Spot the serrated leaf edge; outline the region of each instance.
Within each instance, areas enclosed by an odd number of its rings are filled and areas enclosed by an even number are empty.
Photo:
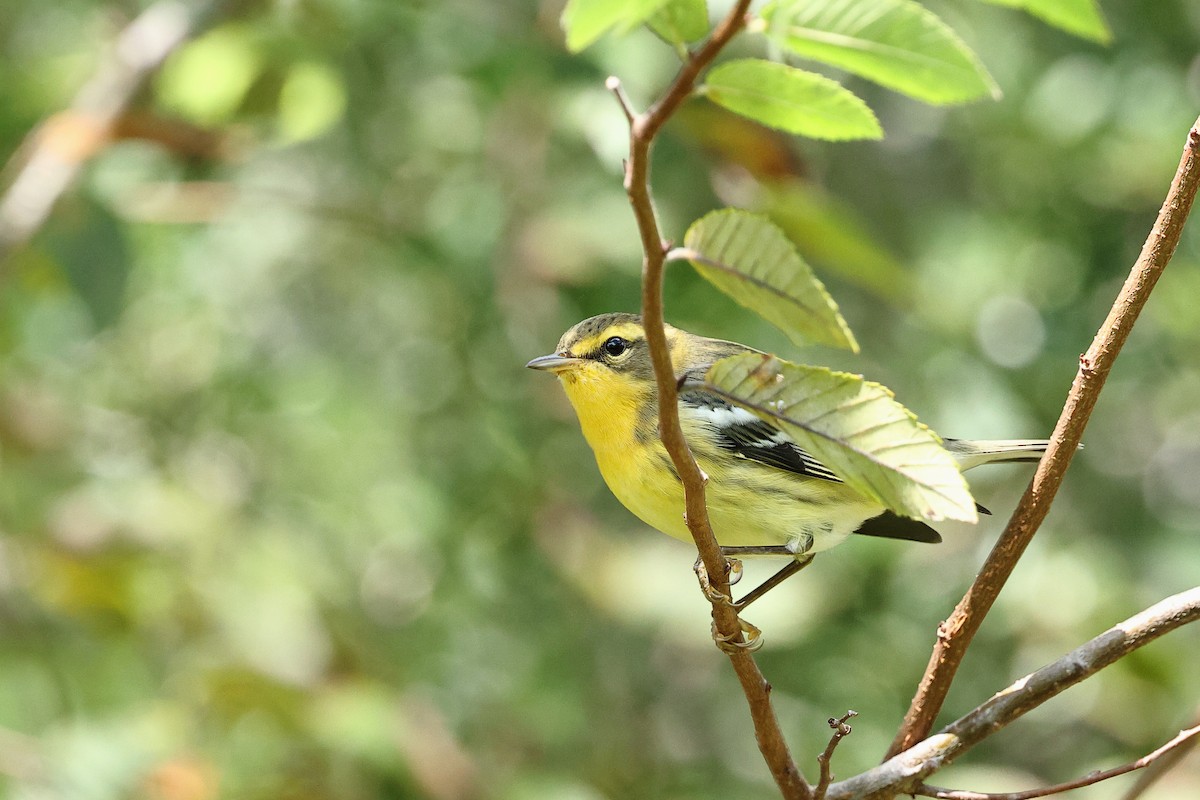
[[[814,282],[827,301],[838,330],[844,339],[844,343],[821,341],[816,343],[842,346],[854,353],[860,353],[860,347],[852,330],[842,314],[839,305],[812,268],[804,260],[795,244],[783,229],[766,215],[736,208],[723,208],[711,211],[693,222],[684,235],[684,248],[675,252],[678,257],[716,269],[749,282],[772,293],[806,312],[813,313],[813,306],[807,305],[796,297],[758,278],[725,263],[712,260],[694,248],[692,242],[701,234],[696,233],[697,228],[719,217],[741,217],[756,220],[771,226],[794,255],[808,272],[807,276]],[[782,329],[797,345],[815,343],[814,337]],[[741,305],[758,314],[757,310],[729,296]],[[802,341],[796,341],[798,335]]]
[[[700,87],[700,93],[706,96],[712,101],[731,111],[755,120],[761,124],[796,135],[800,135],[828,141],[875,140],[882,139],[884,135],[883,128],[874,112],[865,101],[836,81],[823,75],[779,62],[755,58],[742,58],[722,63],[709,72],[709,79],[715,74],[719,76],[722,69],[746,63],[760,63],[771,68],[779,68],[789,75],[800,75],[812,80],[815,85],[828,89],[839,90],[830,95],[840,97],[848,102],[855,110],[864,112],[864,122],[868,123],[869,132],[831,135],[823,134],[819,135],[800,133],[791,128],[785,128],[765,122],[757,118],[729,108],[713,97],[712,87],[707,83]],[[745,94],[776,101],[776,105],[786,105],[778,101],[778,95],[763,92],[756,94],[748,89],[737,89]],[[797,108],[788,103],[787,108]]]
[[[880,461],[872,453],[850,444],[845,440],[813,428],[811,424],[799,421],[779,412],[737,396],[717,386],[710,377],[722,364],[729,365],[738,360],[749,360],[749,356],[758,356],[764,365],[771,362],[820,371],[833,378],[854,380],[870,388],[882,391],[908,419],[920,430],[930,435],[934,443],[939,445],[943,442],[939,434],[919,420],[913,412],[895,399],[894,392],[882,384],[867,380],[860,375],[812,365],[793,364],[770,354],[739,354],[716,361],[705,374],[704,389],[769,421],[776,420],[804,430],[812,435],[841,447],[867,460],[880,468],[894,473],[940,496],[954,507],[960,507],[960,503],[937,486],[920,482],[904,474],[894,466]],[[965,516],[956,516],[933,514],[923,517],[931,521],[950,519],[967,522],[977,522],[977,516],[973,505],[968,508]],[[968,485],[955,464],[955,468],[968,498],[972,497]],[[880,502],[882,497],[874,481],[866,480]],[[886,424],[892,424],[901,420],[890,420]],[[840,407],[830,412],[841,411],[845,407]],[[824,391],[831,391],[837,387],[830,387]]]
[[[786,21],[780,24],[787,31],[787,35],[776,35],[772,33],[774,25],[769,18],[780,12],[777,6],[770,15],[763,15],[768,21],[766,35],[784,49],[798,57],[831,65],[896,92],[917,98],[932,105],[965,102],[972,100],[975,96],[956,96],[943,100],[932,100],[893,86],[841,64],[835,64],[813,55],[796,51],[787,45],[788,34],[797,38],[833,43],[831,39],[840,38],[852,42],[860,39],[819,29],[797,26],[791,29]],[[931,11],[913,1],[912,5],[928,21],[932,22],[946,38],[975,69],[993,100],[1002,99],[1003,92],[978,55],[953,28]],[[947,63],[915,51],[875,42],[881,48],[903,54],[906,60],[923,61],[928,64],[947,65]],[[791,33],[792,30],[805,31],[803,35]],[[839,45],[851,49],[858,49],[843,45]]]

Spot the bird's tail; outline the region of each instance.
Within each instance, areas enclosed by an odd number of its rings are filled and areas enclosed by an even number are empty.
[[[1032,462],[1040,460],[1042,454],[1049,445],[1049,440],[1022,439],[1018,440],[976,440],[944,439],[944,446],[957,458],[961,470],[967,470],[979,465],[991,463]]]

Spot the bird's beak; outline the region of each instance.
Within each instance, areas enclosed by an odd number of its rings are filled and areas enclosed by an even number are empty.
[[[559,355],[560,354],[549,354],[531,360],[525,365],[529,368],[537,370],[554,372],[556,373],[580,363],[583,359]]]

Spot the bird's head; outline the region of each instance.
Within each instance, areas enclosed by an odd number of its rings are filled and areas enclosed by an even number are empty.
[[[653,383],[653,370],[641,318],[637,315],[626,313],[609,313],[590,318],[576,324],[562,336],[554,353],[531,360],[526,366],[533,369],[548,371],[557,375],[566,387],[603,380],[608,381],[621,378],[637,384]],[[673,343],[676,338],[676,329],[666,325],[668,342]]]

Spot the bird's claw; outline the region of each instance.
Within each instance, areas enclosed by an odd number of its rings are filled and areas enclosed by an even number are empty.
[[[740,652],[754,652],[761,648],[764,641],[761,630],[752,624],[739,618],[740,630],[736,633],[728,636],[723,634],[717,629],[715,620],[712,626],[712,636],[717,647],[728,654]]]
[[[702,559],[698,557],[693,568],[705,597],[712,603],[733,606],[732,596],[716,589],[712,584]],[[726,565],[728,575],[729,585],[734,585],[740,580],[743,574],[743,565],[738,559],[726,558]]]
[[[726,558],[728,573],[729,584],[732,586],[736,584],[742,579],[744,571],[742,562],[738,559],[734,558]]]
[[[739,630],[731,635],[724,635],[717,629],[715,619],[712,628],[712,636],[718,648],[729,654],[740,652],[752,652],[758,650],[763,644],[762,632],[759,628],[739,618]],[[697,558],[694,569],[702,591],[710,602],[716,605],[724,605],[738,611],[739,605],[734,603],[731,596],[714,588],[702,559]],[[740,560],[733,558],[726,558],[726,566],[730,585],[741,579],[743,572],[743,566]]]

